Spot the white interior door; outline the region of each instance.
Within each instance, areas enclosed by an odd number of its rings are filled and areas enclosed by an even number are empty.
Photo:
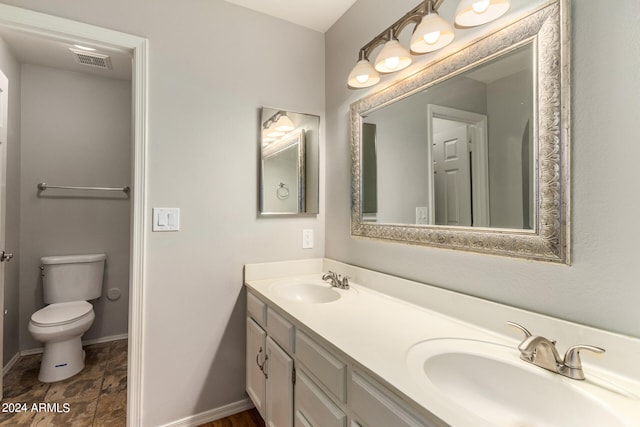
[[[433,119],[442,123],[441,130],[433,135],[433,161],[435,200],[435,223],[441,225],[448,225],[471,226],[472,212],[469,143],[468,126],[462,123],[439,119]]]
[[[4,73],[0,69],[0,306],[1,310],[0,315],[0,331],[4,331],[4,266],[5,262],[11,258],[5,252],[5,234],[6,212],[6,172],[7,138],[8,80]],[[3,340],[0,338],[0,364],[4,367],[3,354]],[[0,374],[0,400],[2,397],[2,390],[3,388],[2,377]]]
[[[430,167],[433,180],[430,186],[430,194],[431,204],[428,212],[429,224],[454,225],[486,227],[490,225],[488,143],[487,116],[466,111],[433,104],[428,104],[427,109],[427,120],[430,131],[427,135],[428,143],[432,146]],[[458,139],[463,137],[463,126],[466,127],[465,144],[458,145]],[[460,182],[457,178],[464,179],[465,188],[457,187]],[[439,177],[435,170],[436,161],[441,169]],[[470,200],[466,198],[466,183],[468,183]],[[439,207],[436,196],[440,201],[440,210],[436,221],[436,211]],[[441,194],[436,194],[438,184]],[[458,206],[463,200],[465,207]],[[454,179],[459,172],[464,173]],[[464,170],[456,170],[460,166]],[[467,212],[470,217],[467,222]],[[449,175],[445,174],[448,169]]]

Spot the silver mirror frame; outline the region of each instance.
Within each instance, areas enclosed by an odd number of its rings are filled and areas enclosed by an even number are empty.
[[[526,16],[381,91],[369,95],[350,105],[352,171],[351,235],[421,245],[566,264],[570,264],[570,57],[570,0],[558,0],[545,5]],[[536,150],[534,197],[536,216],[536,223],[533,230],[520,230],[427,225],[383,224],[362,221],[361,208],[361,160],[360,156],[362,115],[380,108],[516,48],[533,42],[537,80],[534,111]]]

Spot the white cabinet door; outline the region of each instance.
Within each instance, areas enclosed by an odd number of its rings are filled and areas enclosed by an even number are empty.
[[[247,338],[246,361],[246,389],[249,396],[263,418],[265,418],[265,405],[266,379],[262,369],[266,359],[266,332],[254,321],[247,316]]]
[[[265,418],[267,427],[293,427],[293,359],[272,340],[271,337],[267,337],[266,350],[267,359],[264,370],[267,378],[266,385],[266,416]]]

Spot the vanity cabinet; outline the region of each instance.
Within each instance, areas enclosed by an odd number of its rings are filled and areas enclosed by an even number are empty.
[[[293,358],[284,350],[292,351],[294,328],[290,323],[267,307],[263,302],[249,293],[247,299],[247,339],[246,362],[246,391],[268,427],[293,427],[293,384],[295,379]],[[282,341],[286,342],[283,346],[279,345]]]
[[[349,361],[336,354],[305,330],[303,325],[295,325],[248,291],[247,310],[247,392],[269,427],[434,427],[443,425],[426,421],[412,409],[397,395],[367,374],[361,371],[356,361]]]

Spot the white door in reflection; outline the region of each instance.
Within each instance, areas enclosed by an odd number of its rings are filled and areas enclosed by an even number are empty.
[[[434,131],[432,151],[433,157],[435,212],[435,224],[444,225],[471,226],[472,222],[471,174],[470,169],[470,142],[467,124],[449,120],[439,119],[433,119]]]

